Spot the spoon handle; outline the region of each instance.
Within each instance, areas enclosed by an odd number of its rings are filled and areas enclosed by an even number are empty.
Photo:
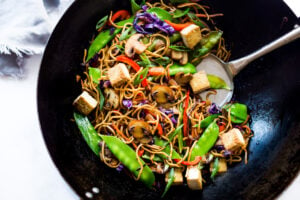
[[[236,60],[229,62],[229,67],[233,75],[234,76],[238,74],[241,70],[251,62],[260,57],[290,42],[295,40],[296,39],[300,38],[300,27],[298,27],[293,30],[274,41],[269,44],[266,45],[254,52],[246,56]]]

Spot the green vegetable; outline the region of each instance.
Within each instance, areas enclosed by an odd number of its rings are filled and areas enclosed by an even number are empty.
[[[243,104],[238,103],[234,103],[232,104],[228,104],[223,107],[225,109],[226,109],[228,112],[230,108],[231,121],[234,123],[238,124],[242,123],[247,119],[248,115],[247,110],[247,106]]]
[[[188,63],[184,65],[180,65],[176,63],[174,63],[171,67],[170,65],[169,72],[170,76],[174,76],[176,73],[180,72],[184,72],[185,74],[189,73],[193,74],[197,72],[196,68],[193,64],[189,63]]]
[[[164,152],[169,155],[170,154],[170,150],[171,150],[168,142],[161,139],[155,136],[154,139],[154,144],[161,147],[166,147],[161,151]],[[173,159],[181,159],[181,156],[174,150],[176,149],[173,149],[171,157]],[[167,159],[167,156],[162,154],[159,154],[160,157],[164,159]]]
[[[94,127],[90,122],[87,116],[85,116],[76,112],[74,112],[74,118],[77,125],[84,139],[93,152],[94,152],[98,157],[101,150],[100,151],[99,143],[101,140],[100,136],[99,136]]]
[[[100,100],[99,104],[100,110],[102,110],[104,105],[105,99],[103,94],[99,86],[98,85],[97,89],[99,93],[100,96]]]
[[[116,45],[116,46],[122,53],[126,50],[125,49],[122,45]]]
[[[210,84],[210,88],[215,89],[222,89],[231,90],[231,88],[227,85],[225,81],[219,77],[211,74],[207,74],[207,77]]]
[[[89,67],[89,75],[93,81],[94,82],[98,84],[99,84],[99,80],[101,77],[101,72],[99,68],[95,68]]]
[[[152,160],[158,162],[163,162],[163,159],[157,155],[154,155],[154,156]],[[150,155],[148,153],[144,153],[142,156],[142,158],[147,160],[151,160]]]
[[[216,175],[219,169],[219,161],[217,157],[214,161],[213,167],[211,175],[211,177],[213,180]]]
[[[191,49],[189,49],[189,48],[185,46],[171,45],[170,44],[169,48],[177,51],[191,51]]]
[[[219,114],[213,114],[205,118],[201,121],[200,126],[201,128],[205,128],[209,126],[214,120],[214,119],[218,118]]]
[[[137,156],[135,151],[129,146],[123,142],[115,136],[113,136],[101,135],[101,137],[107,146],[116,158],[125,166],[137,177],[139,173],[140,169],[140,165],[136,156]],[[155,177],[153,173],[149,167],[145,163],[141,158],[139,158],[141,162],[143,165],[143,169],[142,173],[140,177],[140,181],[144,183],[147,187],[151,188],[155,181]]]
[[[171,44],[176,42],[180,40],[181,38],[181,36],[179,32],[175,32],[174,34],[169,37],[170,42]]]
[[[193,13],[189,13],[187,14],[190,19],[197,25],[203,28],[205,28],[206,27],[198,17]]]
[[[221,37],[223,33],[222,31],[213,31],[209,33],[208,36],[205,37],[200,41],[202,46],[200,47],[202,48],[195,48],[194,55],[192,56],[196,57],[200,57],[204,55],[205,55],[210,52],[213,47],[217,44]]]
[[[96,25],[96,30],[97,30],[105,25],[108,19],[108,15],[105,16],[98,21]]]
[[[119,41],[125,40],[129,38],[134,34],[136,33],[135,29],[133,27],[133,26],[129,28],[123,32],[120,36]]]
[[[216,122],[212,122],[205,130],[197,142],[192,151],[190,160],[195,160],[195,157],[198,156],[203,156],[212,148],[216,141],[218,137],[219,133],[219,128]]]
[[[179,153],[182,153],[183,145],[183,136],[182,129],[179,129],[178,136],[178,143]],[[183,107],[183,103],[181,103],[179,109],[180,114],[181,112],[180,116],[181,116],[179,119],[179,124],[182,124],[183,118],[183,114],[184,110]]]
[[[153,66],[153,62],[152,64],[151,62],[145,53],[143,53],[139,55],[140,57],[140,58],[146,67],[147,66]]]
[[[90,46],[88,50],[88,53],[86,61],[88,61],[96,54],[108,43],[119,33],[121,32],[122,28],[116,28],[113,33],[114,34],[110,34],[110,30],[101,31],[94,40]],[[128,22],[133,23],[133,17],[130,18],[116,23],[117,25],[122,26]]]
[[[163,57],[157,58],[152,62],[154,62],[165,67],[166,66],[171,62],[171,59],[169,57],[165,56]]]
[[[169,139],[171,142],[173,140],[175,136],[179,133],[183,126],[183,124],[179,125],[181,126],[178,126],[172,134],[170,134]]]
[[[187,8],[187,9],[183,11],[179,9],[176,9],[173,15],[173,18],[178,18],[182,17],[187,14],[190,10],[190,8]]]
[[[172,19],[173,19],[171,14],[167,11],[161,8],[157,7],[152,7],[154,8],[150,8],[146,11],[149,13],[156,14],[157,17],[161,20],[167,20],[172,21]]]
[[[170,171],[167,184],[163,193],[161,197],[164,197],[168,190],[169,190],[175,179],[175,172],[174,168],[171,168]]]
[[[146,78],[147,78],[147,76],[149,68],[147,67],[145,68],[138,74],[133,82],[134,85],[138,85],[139,84]]]
[[[137,11],[141,9],[141,6],[137,4],[135,0],[130,0],[131,2],[131,6],[132,14],[134,15]],[[144,5],[145,4],[145,0],[143,0],[141,3],[141,5]]]

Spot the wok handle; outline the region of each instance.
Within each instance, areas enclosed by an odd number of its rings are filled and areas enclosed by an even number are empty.
[[[278,48],[295,40],[299,38],[300,38],[300,27],[298,27],[293,30],[274,41],[269,44],[266,45],[254,52],[246,56],[236,60],[229,62],[228,65],[233,75],[234,76],[238,74],[241,70],[251,62],[264,55]]]

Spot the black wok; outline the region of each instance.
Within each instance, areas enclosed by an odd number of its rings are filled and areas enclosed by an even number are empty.
[[[173,187],[165,198],[170,199],[191,199],[195,197],[208,200],[213,199],[273,199],[284,190],[296,175],[299,170],[300,158],[300,110],[299,106],[300,98],[300,50],[300,41],[298,40],[273,52],[254,62],[236,77],[234,98],[239,101],[248,105],[251,111],[252,119],[251,128],[255,131],[249,147],[249,161],[247,165],[240,163],[231,167],[227,174],[217,177],[214,182],[206,185],[203,191],[191,191],[186,187]],[[76,74],[82,74],[82,69],[80,65],[82,61],[83,49],[88,47],[88,42],[94,33],[95,25],[99,18],[106,14],[111,10],[129,8],[129,0],[76,0],[68,10],[58,24],[50,39],[43,57],[38,82],[38,109],[41,126],[45,141],[52,158],[62,175],[80,197],[86,198],[85,193],[91,191],[94,186],[100,189],[99,194],[95,195],[93,199],[154,199],[160,198],[161,190],[153,191],[145,188],[143,184],[136,182],[127,176],[105,166],[92,152],[82,138],[75,124],[71,121],[73,109],[72,102],[81,91],[80,84],[75,81]],[[291,30],[295,24],[299,22],[287,6],[280,0],[254,0],[250,1],[230,0],[213,0],[206,2],[213,7],[212,12],[222,12],[225,16],[216,20],[218,27],[224,31],[226,39],[232,51],[232,60],[245,55]]]

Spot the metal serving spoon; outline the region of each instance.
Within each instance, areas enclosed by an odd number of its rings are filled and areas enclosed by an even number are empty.
[[[204,70],[208,74],[213,74],[222,78],[226,82],[228,86],[230,86],[231,90],[220,89],[217,91],[217,95],[211,95],[210,97],[211,101],[216,103],[217,105],[222,106],[227,102],[231,100],[233,93],[234,87],[233,78],[243,69],[251,62],[260,57],[296,39],[300,38],[300,27],[298,27],[281,37],[271,43],[264,46],[258,50],[246,56],[236,60],[226,63],[214,55],[210,54],[205,58],[201,62],[197,67],[197,71]],[[208,91],[201,93],[201,97],[205,99],[207,92]]]

